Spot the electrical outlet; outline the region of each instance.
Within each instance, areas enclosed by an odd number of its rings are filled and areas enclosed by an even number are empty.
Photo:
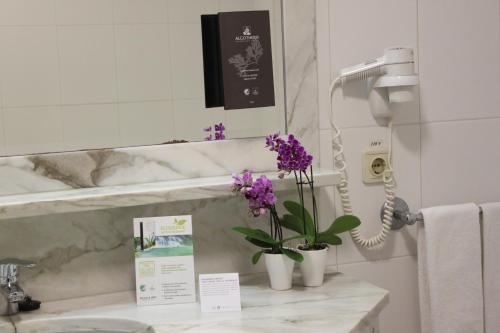
[[[388,164],[388,151],[368,151],[363,154],[362,163],[363,182],[367,184],[379,183],[383,183],[383,174]]]

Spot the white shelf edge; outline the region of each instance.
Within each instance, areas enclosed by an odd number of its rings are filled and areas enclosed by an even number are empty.
[[[230,190],[232,179],[231,175],[222,176],[158,182],[118,186],[88,188],[7,196],[0,197],[0,220],[64,213],[96,210],[172,202],[216,198],[234,195]],[[316,188],[336,185],[340,180],[340,176],[336,171],[316,169],[314,173],[314,183]],[[292,190],[296,188],[295,179],[289,175],[283,179],[279,179],[276,172],[262,173],[272,180],[275,191]]]

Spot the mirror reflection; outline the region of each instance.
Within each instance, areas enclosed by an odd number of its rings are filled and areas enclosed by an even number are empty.
[[[8,1],[8,15],[1,15],[0,42],[2,49],[0,60],[0,155],[5,156],[66,151],[148,145],[211,139],[231,139],[263,136],[271,132],[285,132],[285,119],[281,6],[281,0],[151,0],[65,1],[41,0],[36,2]],[[272,85],[274,89],[274,106],[236,108],[206,107],[206,91],[213,87],[205,84],[201,16],[233,11],[268,11],[272,54]],[[240,34],[250,34],[253,27],[242,22]],[[249,94],[258,90],[251,88]]]

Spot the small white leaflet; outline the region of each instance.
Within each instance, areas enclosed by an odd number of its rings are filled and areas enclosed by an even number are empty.
[[[227,273],[223,274],[199,274],[199,286],[201,309],[202,312],[226,312],[241,311],[241,301],[239,279],[239,273]]]

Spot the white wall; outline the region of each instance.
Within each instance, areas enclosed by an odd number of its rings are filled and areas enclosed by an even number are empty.
[[[444,1],[419,0],[419,28],[421,92],[422,144],[422,202],[424,206],[457,203],[471,201],[475,202],[500,201],[500,0],[465,1],[448,0]]]
[[[413,104],[397,111],[393,138],[395,175],[398,195],[406,200],[414,212],[422,207],[465,202],[500,201],[500,155],[497,150],[500,139],[500,0],[467,1],[401,0],[317,0],[318,30],[318,59],[320,70],[320,110],[321,162],[324,167],[331,167],[329,115],[327,84],[341,68],[380,56],[386,46],[407,45],[417,49],[417,70],[420,76],[420,98]],[[420,332],[416,264],[416,234],[413,226],[405,230],[392,233],[383,251],[371,252],[358,248],[346,236],[344,245],[338,248],[336,260],[339,271],[354,275],[390,290],[390,303],[381,315],[381,332]],[[383,139],[387,145],[387,129],[377,125],[370,114],[363,83],[356,83],[336,91],[332,100],[334,119],[341,129],[348,169],[354,213],[363,219],[362,231],[369,237],[380,229],[379,208],[383,201],[383,187],[379,185],[365,186],[361,179],[361,155],[372,139]]]
[[[158,144],[174,139],[201,140],[206,136],[202,129],[217,122],[225,122],[228,138],[261,136],[285,128],[284,113],[281,14],[280,1],[243,0],[0,0],[0,156],[97,148]],[[204,104],[203,70],[200,15],[235,10],[270,10],[274,61],[277,106],[268,108],[225,111],[221,108],[206,110]]]

